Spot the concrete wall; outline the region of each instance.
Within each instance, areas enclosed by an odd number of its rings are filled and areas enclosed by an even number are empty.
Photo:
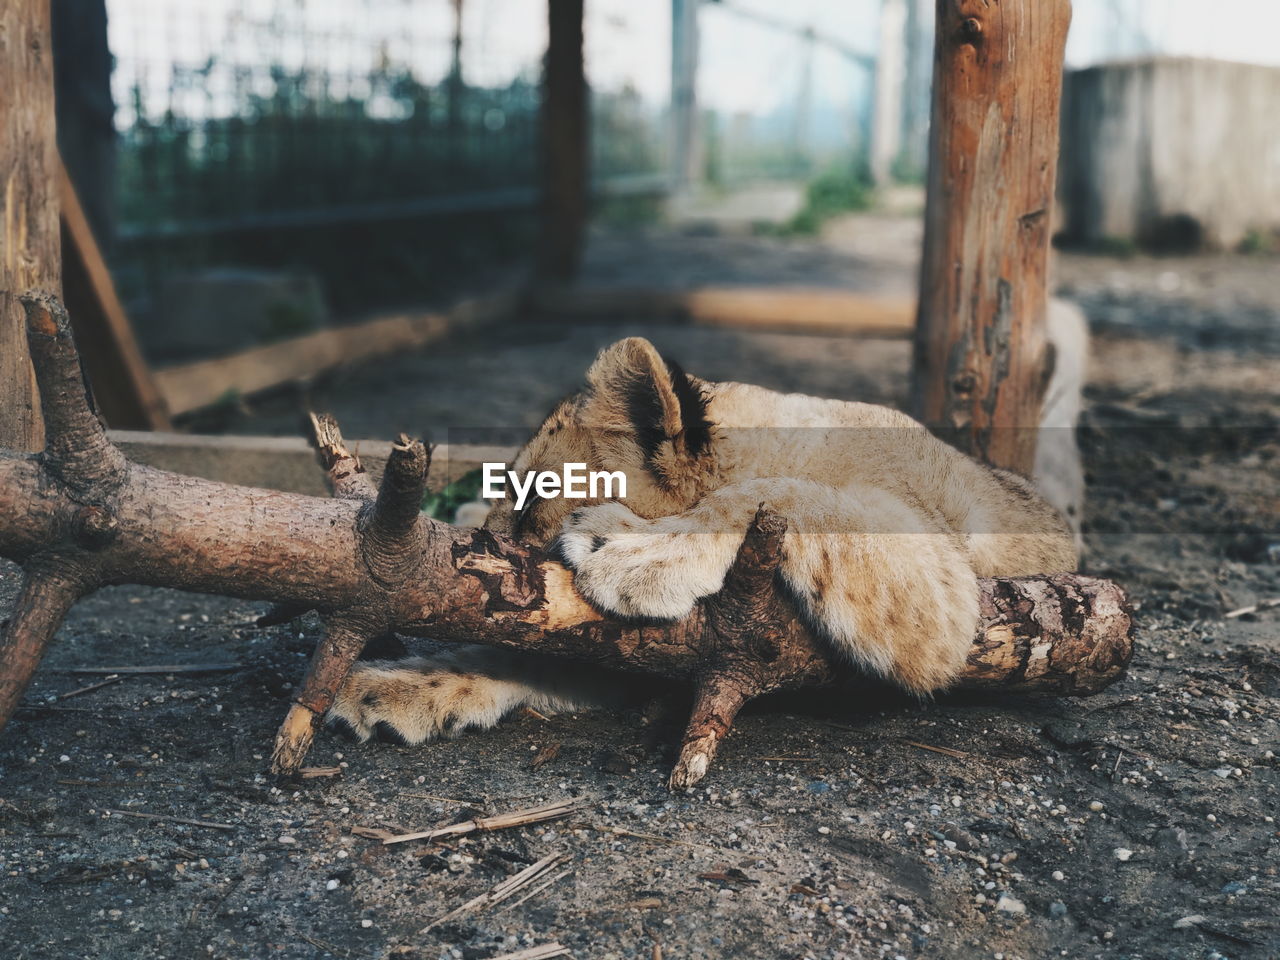
[[[1234,248],[1253,230],[1280,230],[1280,68],[1181,58],[1158,58],[1075,70],[1066,76],[1062,119],[1062,151],[1059,188],[1068,240],[1092,244],[1121,238],[1156,247],[1200,228],[1206,247]]]

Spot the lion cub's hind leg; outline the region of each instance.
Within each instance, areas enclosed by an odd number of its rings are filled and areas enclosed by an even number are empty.
[[[515,710],[526,706],[548,715],[603,706],[623,699],[612,675],[587,667],[480,646],[464,645],[433,656],[356,663],[325,718],[330,725],[361,740],[378,739],[401,744],[416,744],[442,736],[451,736],[468,729],[488,729]]]

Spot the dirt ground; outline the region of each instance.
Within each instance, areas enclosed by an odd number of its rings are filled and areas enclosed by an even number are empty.
[[[355,746],[324,733],[308,761],[339,774],[279,786],[264,778],[266,750],[318,632],[314,620],[261,631],[250,626],[262,605],[136,588],[104,590],[76,608],[0,747],[0,954],[16,958],[485,958],[556,940],[580,958],[755,958],[938,957],[1266,958],[1280,955],[1280,607],[1226,619],[1230,610],[1280,595],[1280,262],[1250,257],[1114,261],[1061,257],[1057,272],[1065,290],[1084,304],[1096,332],[1082,441],[1089,475],[1088,570],[1123,582],[1138,608],[1137,654],[1127,679],[1093,699],[797,700],[765,704],[743,717],[701,788],[674,796],[664,786],[677,730],[639,714],[515,718],[492,731],[419,747]],[[352,437],[463,427],[529,427],[582,373],[595,349],[623,333],[646,333],[695,373],[844,398],[903,403],[908,360],[907,344],[657,327],[530,323],[340,374],[301,397],[277,397],[239,415],[230,429],[290,433],[300,403],[333,408]],[[697,277],[909,288],[911,263],[857,220],[837,224],[822,242],[695,237],[596,241],[588,279],[603,283],[658,276],[676,286]],[[585,798],[580,812],[561,822],[433,844],[383,846],[354,828],[418,829],[571,796]],[[433,927],[430,923],[549,853],[564,856],[551,886]],[[79,666],[212,663],[234,664],[222,672],[134,675],[95,690]],[[0,566],[0,606],[12,599],[17,571]]]

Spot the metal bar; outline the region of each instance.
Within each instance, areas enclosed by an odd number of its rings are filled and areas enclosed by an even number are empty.
[[[821,44],[850,60],[869,70],[875,70],[876,57],[854,48],[833,35],[791,22],[754,9],[747,8],[726,0],[708,0],[708,5],[714,6],[738,17],[778,31],[791,34],[801,39],[808,40]]]
[[[262,214],[251,217],[209,218],[186,221],[165,221],[155,224],[123,224],[117,232],[119,243],[143,242],[152,240],[301,228],[451,215],[465,213],[534,209],[540,200],[536,187],[515,187],[383,203],[339,205],[302,210]],[[593,184],[591,193],[600,198],[659,196],[669,192],[670,182],[666,174],[637,174],[614,177]]]

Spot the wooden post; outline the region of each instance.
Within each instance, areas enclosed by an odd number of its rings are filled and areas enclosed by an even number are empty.
[[[588,98],[583,57],[583,24],[584,0],[548,0],[549,38],[544,70],[542,113],[543,160],[541,238],[537,255],[540,280],[566,283],[575,277],[581,256],[586,223],[589,185],[589,127]]]
[[[452,0],[452,12],[453,20],[451,65],[447,81],[447,127],[455,149],[459,149],[462,145],[458,142],[463,134],[462,109],[464,82],[462,65],[463,21],[464,0]]]
[[[696,88],[700,44],[698,14],[701,0],[672,0],[670,121],[671,129],[671,151],[670,166],[673,189],[678,193],[688,192],[699,180],[699,126]]]
[[[997,466],[1029,474],[1033,466],[1041,404],[1050,369],[1045,333],[1047,260],[1058,148],[1058,126],[1065,41],[1071,10],[1069,0],[938,0],[928,197],[914,368],[914,404],[917,417],[966,451]]]
[[[59,164],[56,143],[51,32],[48,0],[5,0],[0,6],[0,447],[29,451],[42,449],[44,432],[26,338],[26,323],[17,297],[36,287],[56,294],[61,288],[60,247],[57,177]]]

